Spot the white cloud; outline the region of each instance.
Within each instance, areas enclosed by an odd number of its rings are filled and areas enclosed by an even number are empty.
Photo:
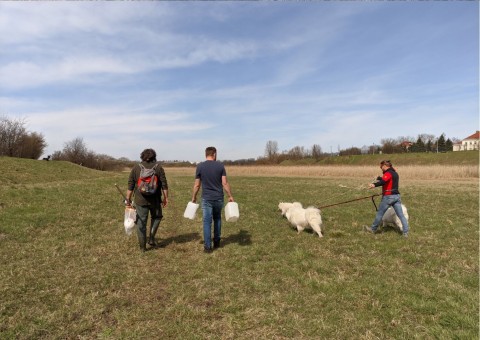
[[[168,6],[141,6],[132,4],[127,6],[116,3],[107,5],[67,3],[29,3],[15,4],[1,4],[4,10],[0,17],[0,30],[3,38],[0,43],[1,48],[9,51],[0,64],[0,77],[5,88],[12,89],[28,88],[58,83],[86,81],[91,76],[106,74],[132,74],[155,70],[187,67],[201,64],[209,61],[226,62],[254,54],[258,47],[251,41],[221,40],[196,33],[182,34],[170,29],[158,30],[158,24],[169,11]]]

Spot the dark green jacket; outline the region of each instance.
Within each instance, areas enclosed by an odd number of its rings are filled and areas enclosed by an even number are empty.
[[[140,176],[141,169],[138,164],[133,167],[130,173],[128,181],[128,190],[134,190],[134,201],[135,205],[147,206],[150,205],[159,205],[161,201],[162,190],[168,190],[168,185],[164,170],[159,162],[144,162],[140,163],[146,168],[149,169],[153,168],[157,163],[156,174],[158,178],[158,188],[156,193],[152,195],[145,196],[141,194],[138,190],[137,185],[138,180]]]

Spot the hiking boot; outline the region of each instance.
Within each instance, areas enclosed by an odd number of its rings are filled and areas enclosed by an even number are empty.
[[[148,243],[151,247],[155,248],[159,246],[158,245],[155,239],[155,236],[157,232],[159,226],[159,222],[153,225],[150,232]]]
[[[213,252],[213,249],[211,248],[204,248],[204,253],[208,253],[208,254]]]
[[[156,242],[155,237],[150,236],[148,243],[151,247],[155,248],[158,247],[158,243]]]
[[[213,248],[216,249],[214,248],[219,248],[220,246],[220,240],[216,241],[214,239],[213,244]]]
[[[141,252],[145,252],[146,250],[146,235],[143,233],[137,228],[137,233],[139,245]]]
[[[403,238],[408,238],[408,233],[403,233]]]
[[[364,227],[364,231],[367,232],[374,234],[378,233],[377,232],[377,230],[373,230],[370,226],[365,225]]]

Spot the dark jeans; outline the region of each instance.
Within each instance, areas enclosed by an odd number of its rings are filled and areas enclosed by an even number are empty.
[[[162,218],[163,218],[161,206],[159,204],[157,207],[151,206],[143,206],[137,205],[136,208],[137,218],[137,222],[136,222],[138,230],[145,238],[146,236],[146,231],[148,219],[148,215],[150,212],[151,224],[151,230],[156,230],[158,227]]]

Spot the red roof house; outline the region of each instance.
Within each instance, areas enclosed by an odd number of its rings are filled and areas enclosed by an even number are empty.
[[[469,136],[461,141],[461,145],[459,144],[454,144],[454,148],[453,151],[460,151],[475,150],[479,150],[480,131],[477,130],[475,133]]]

